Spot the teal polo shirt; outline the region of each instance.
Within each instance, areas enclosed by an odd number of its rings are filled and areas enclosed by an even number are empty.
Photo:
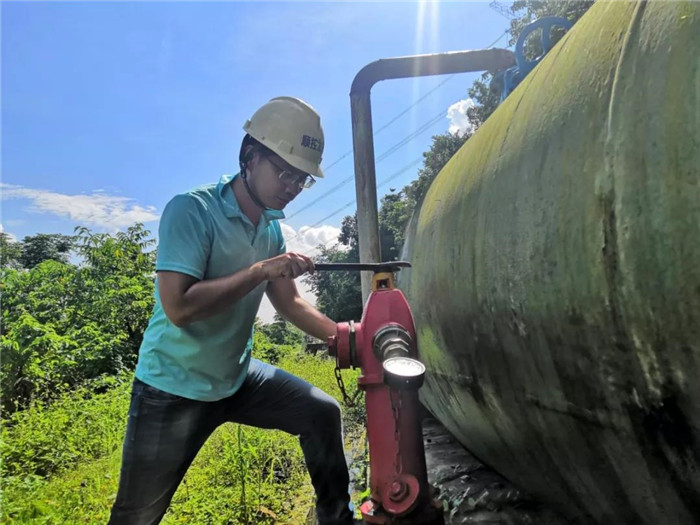
[[[253,324],[268,281],[262,283],[244,297],[217,314],[181,328],[174,325],[165,314],[160,300],[156,277],[155,306],[140,348],[136,376],[141,381],[167,392],[187,398],[205,401],[215,401],[234,394],[242,384],[248,369],[252,347]],[[281,211],[266,209],[256,228],[241,211],[230,183],[235,177],[225,174],[218,183],[200,187],[174,197],[166,206],[160,219],[156,271],[173,271],[190,275],[200,280],[218,278],[233,274],[259,261],[285,253],[285,245],[278,219],[285,217]]]

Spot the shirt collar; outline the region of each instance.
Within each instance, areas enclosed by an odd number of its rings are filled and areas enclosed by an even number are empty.
[[[244,217],[230,183],[240,174],[233,175],[223,174],[217,186],[217,191],[223,207],[224,212],[227,218]],[[263,216],[268,222],[272,220],[280,220],[286,218],[282,210],[266,209],[263,212]]]

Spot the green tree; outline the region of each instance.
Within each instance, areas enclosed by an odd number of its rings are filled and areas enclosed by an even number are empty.
[[[386,248],[382,244],[382,255],[387,250],[393,255],[400,255],[405,228],[412,213],[419,206],[431,183],[449,160],[474,133],[456,134],[446,133],[434,136],[430,149],[424,153],[423,167],[418,171],[418,177],[397,194],[389,194],[383,198],[379,215],[380,219],[380,232],[387,232],[381,240],[390,244]],[[556,2],[540,0],[516,0],[510,8],[513,15],[508,32],[510,36],[509,44],[514,45],[526,25],[537,19],[547,16],[561,16],[575,23],[593,4],[593,0],[565,0]],[[469,97],[474,101],[474,106],[467,110],[467,115],[473,130],[478,129],[497,108],[500,100],[500,93],[491,89],[490,84],[491,74],[485,73],[480,80],[475,81],[468,90]],[[525,51],[526,57],[533,58],[541,54],[541,39],[535,33],[526,42]],[[556,43],[565,33],[562,28],[554,28],[552,34],[552,43]]]
[[[67,263],[69,255],[73,245],[72,237],[60,234],[39,234],[32,236],[25,236],[20,245],[20,262],[24,268],[30,269],[47,260],[54,260],[63,263]]]
[[[345,216],[342,221],[341,226],[341,231],[338,238],[339,243],[347,247],[347,262],[359,262],[359,237],[356,214],[351,216]]]
[[[0,351],[3,357],[0,369],[0,383],[3,394],[3,409],[13,411],[24,407],[34,400],[50,400],[66,390],[133,368],[141,338],[153,307],[153,252],[144,252],[152,243],[142,225],[137,225],[115,235],[95,234],[86,229],[79,229],[78,250],[85,262],[79,266],[48,259],[27,270],[5,269],[3,280],[2,325],[0,333]]]
[[[413,181],[408,185],[403,190],[409,202],[408,217],[403,217],[403,223],[402,227],[404,227],[413,210],[422,200],[432,182],[445,165],[452,157],[464,144],[471,137],[471,133],[462,135],[454,134],[448,132],[440,135],[436,135],[432,137],[432,143],[430,149],[423,153],[423,167],[419,170],[417,179]]]
[[[360,272],[335,271],[317,272],[306,278],[317,297],[316,305],[322,312],[335,321],[339,322],[352,320],[359,321],[362,314],[362,303],[360,279]],[[316,263],[335,263],[358,262],[358,255],[356,250],[336,247],[326,247],[321,245],[319,254],[314,259]]]
[[[432,182],[444,165],[469,137],[447,133],[433,137],[433,144],[430,150],[424,153],[423,168],[419,171],[418,178],[398,193],[391,192],[382,198],[379,214],[380,229],[381,261],[398,260],[404,240],[404,232],[411,215]],[[335,272],[318,272],[306,278],[317,297],[317,307],[332,319],[339,321],[360,320],[362,313],[362,300],[360,276],[359,272],[333,271]],[[359,243],[356,216],[346,216],[343,220],[339,237],[340,247],[319,246],[320,252],[314,259],[316,263],[359,262]]]
[[[510,7],[513,17],[510,22],[510,27],[508,31],[510,36],[509,45],[515,44],[526,25],[538,19],[548,16],[559,16],[567,19],[574,23],[592,6],[595,0],[559,0],[555,1],[543,0],[515,0]],[[541,39],[533,38],[526,43],[525,50],[525,57],[532,58],[542,54]],[[565,34],[565,30],[561,28],[554,28],[551,35],[552,46]]]
[[[340,322],[352,320],[360,321],[362,313],[362,302],[360,272],[332,271],[330,272],[317,272],[306,279],[317,298],[316,305],[320,310],[333,320]],[[320,253],[313,259],[317,263],[359,263],[359,240],[356,215],[343,217],[337,246],[328,247],[324,245],[319,246]]]
[[[500,93],[498,89],[493,89],[491,85],[492,77],[491,73],[482,73],[480,80],[476,80],[468,90],[469,97],[475,104],[467,110],[467,116],[473,130],[475,130],[482,125],[495,110],[498,106],[500,102]]]
[[[253,356],[266,362],[273,364],[279,363],[283,358],[301,350],[301,346],[303,341],[303,332],[283,319],[279,314],[275,314],[272,323],[265,324],[257,317],[255,321],[253,341]]]
[[[5,268],[21,268],[21,263],[20,259],[21,255],[21,244],[15,241],[13,241],[11,236],[4,232],[0,232],[0,267]]]
[[[567,19],[574,23],[593,5],[594,0],[515,0],[509,8],[512,15],[508,31],[509,37],[509,45],[514,46],[526,25],[531,23],[538,19],[550,16],[559,16]],[[474,130],[482,125],[498,106],[500,101],[500,90],[491,88],[492,74],[484,73],[479,80],[475,81],[468,91],[469,96],[476,104],[466,112]],[[525,42],[524,51],[525,57],[530,60],[542,54],[540,33],[537,31],[532,33]],[[554,27],[550,36],[552,45],[556,44],[566,32],[563,28]]]
[[[294,345],[301,344],[303,337],[303,332],[287,321],[283,317],[276,313],[272,323],[262,324],[256,327],[256,330],[266,335],[270,343],[278,345]]]
[[[0,339],[0,351],[2,355],[1,375],[3,398],[3,409],[12,411],[23,406],[36,397],[39,392],[63,390],[75,378],[77,363],[75,359],[76,338],[70,336],[72,317],[71,313],[74,297],[70,292],[76,268],[49,259],[28,271],[6,270],[3,281],[2,332]]]
[[[93,233],[88,228],[76,228],[76,250],[85,259],[80,274],[83,286],[90,294],[84,298],[84,305],[89,308],[90,318],[103,324],[103,329],[125,337],[124,345],[108,357],[114,361],[110,366],[116,369],[123,367],[132,368],[135,364],[143,332],[147,326],[154,303],[155,250],[148,251],[155,243],[143,225],[139,223],[113,235]]]
[[[474,133],[470,132],[462,135],[447,133],[433,136],[430,149],[423,154],[423,164],[417,178],[398,192],[393,190],[382,198],[379,212],[381,255],[382,261],[395,260],[400,255],[408,222],[412,214],[420,205],[432,182],[445,165]],[[330,317],[337,320],[360,319],[362,311],[359,274],[349,274],[345,272],[319,272],[308,279],[313,290],[317,295],[317,306]],[[509,30],[511,46],[515,43],[526,24],[545,16],[563,16],[575,23],[593,4],[592,0],[565,0],[558,2],[535,0],[517,0],[511,6],[512,18]],[[468,89],[468,94],[475,104],[466,111],[472,130],[478,129],[496,109],[500,101],[500,93],[490,87],[491,74],[486,73]],[[356,220],[354,216],[345,216],[338,241],[342,247],[321,247],[315,262],[359,262]],[[540,39],[534,33],[525,46],[525,55],[531,59],[541,53]],[[562,30],[554,29],[551,42],[555,42],[564,34]]]
[[[380,243],[382,255],[382,261],[387,261],[398,260],[403,242],[405,225],[409,219],[412,208],[411,203],[406,199],[403,191],[396,193],[392,192],[382,197],[379,213],[380,239]]]
[[[404,240],[406,227],[413,212],[420,204],[431,183],[446,163],[466,141],[470,134],[463,135],[446,133],[439,135],[433,136],[430,150],[424,153],[423,167],[419,170],[417,178],[398,192],[393,191],[382,198],[378,215],[381,251],[381,261],[397,260],[400,255]]]

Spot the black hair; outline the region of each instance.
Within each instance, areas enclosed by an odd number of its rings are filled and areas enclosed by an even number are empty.
[[[241,175],[244,179],[246,177],[245,168],[255,153],[257,153],[264,157],[273,156],[274,152],[248,134],[246,134],[242,141],[239,156],[239,164],[241,171]],[[249,149],[247,148],[253,146]],[[248,150],[246,154],[246,149]]]
[[[239,157],[240,175],[245,188],[251,199],[257,206],[263,210],[268,209],[251,188],[247,179],[246,166],[256,152],[263,156],[268,156],[274,154],[271,150],[249,135],[247,133],[242,142]]]

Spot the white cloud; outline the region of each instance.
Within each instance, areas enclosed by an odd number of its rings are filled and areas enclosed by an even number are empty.
[[[466,133],[473,131],[473,127],[469,121],[467,115],[467,110],[475,105],[472,99],[463,99],[453,104],[448,108],[446,116],[450,122],[449,133],[463,135]]]
[[[0,233],[6,233],[8,236],[8,240],[12,242],[17,242],[17,237],[12,234],[8,232],[5,232],[4,227],[4,226],[1,222],[0,224]]]
[[[328,225],[323,225],[319,227],[302,226],[297,233],[291,226],[285,224],[281,224],[283,236],[287,245],[287,252],[298,252],[311,257],[318,253],[318,245],[323,244],[329,246],[333,244],[337,239],[341,230],[336,227]]]
[[[159,217],[154,206],[142,206],[134,203],[134,199],[128,197],[109,195],[102,191],[95,191],[89,194],[68,195],[47,190],[27,188],[22,186],[0,183],[0,188],[3,200],[10,199],[21,199],[28,200],[32,203],[28,210],[39,213],[50,213],[73,220],[81,225],[90,226],[96,226],[114,231],[132,225],[137,222],[145,223],[157,220]]]
[[[318,244],[324,244],[330,247],[340,234],[340,229],[336,227],[328,225],[313,228],[306,226],[301,227],[297,233],[290,225],[282,223],[281,226],[283,235],[285,239],[287,252],[296,252],[307,256],[312,257],[318,254]],[[275,311],[268,299],[265,295],[258,312],[258,316],[263,322],[268,323],[273,321]],[[316,298],[308,285],[304,282],[303,278],[296,279],[296,284],[301,296],[310,304],[315,305]]]

